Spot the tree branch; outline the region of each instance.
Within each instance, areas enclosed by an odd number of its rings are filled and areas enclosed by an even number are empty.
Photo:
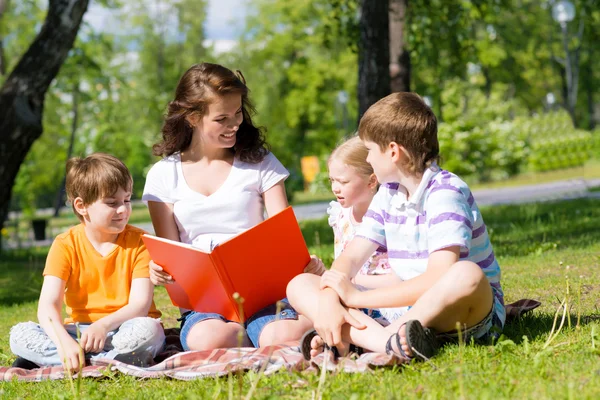
[[[0,90],[0,94],[9,92],[20,93],[27,96],[46,92],[67,56],[76,37],[83,15],[87,9],[89,0],[49,0],[48,14],[39,34],[13,70]]]

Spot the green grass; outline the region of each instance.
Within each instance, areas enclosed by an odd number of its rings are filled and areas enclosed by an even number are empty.
[[[493,207],[482,209],[503,273],[503,285],[508,303],[524,297],[539,299],[543,305],[532,314],[506,327],[503,338],[493,346],[447,346],[431,362],[392,369],[382,369],[363,374],[328,374],[323,387],[323,397],[336,399],[357,398],[445,398],[543,399],[566,398],[589,399],[600,398],[600,232],[600,199],[577,200],[535,205]],[[36,299],[41,282],[40,273],[43,267],[44,249],[5,254],[0,265],[0,364],[7,365],[14,359],[9,349],[8,334],[11,326],[20,321],[35,319]],[[83,380],[81,398],[101,399],[106,398],[143,399],[228,398],[231,382],[232,397],[239,398],[238,384],[226,378],[211,378],[188,382],[163,379],[145,381],[110,373],[102,380]],[[261,379],[254,398],[311,398],[318,386],[318,375],[311,373],[292,373],[282,372]],[[0,398],[74,398],[69,382],[47,382],[34,383],[0,382]],[[332,239],[326,219],[302,222],[302,228],[311,251],[331,259]],[[567,275],[572,292],[571,327],[565,326],[549,346],[544,348],[558,307],[565,294]],[[156,290],[156,302],[165,315],[166,326],[175,326],[177,313],[170,303],[163,288]],[[243,394],[247,393],[255,373],[243,375]],[[580,326],[576,327],[578,311],[581,315]]]
[[[305,191],[303,192],[295,192],[293,198],[292,205],[297,205],[314,203],[326,201],[330,201],[335,200],[335,197],[331,191],[313,193],[309,191]]]

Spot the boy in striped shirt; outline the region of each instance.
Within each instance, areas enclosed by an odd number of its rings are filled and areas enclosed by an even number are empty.
[[[500,284],[500,268],[495,257],[483,220],[469,187],[460,178],[438,166],[439,151],[436,116],[419,96],[413,93],[394,93],[382,99],[368,109],[360,121],[359,135],[370,152],[367,159],[382,186],[374,198],[355,238],[322,277],[300,275],[288,285],[288,295],[294,307],[313,321],[317,334],[307,335],[304,346],[310,346],[313,357],[325,346],[334,346],[342,354],[350,343],[371,351],[389,353],[401,358],[425,360],[434,355],[441,342],[458,340],[459,334],[466,339],[485,339],[500,332],[505,320],[503,293]],[[350,279],[375,249],[387,250],[390,266],[401,280],[388,287],[364,291],[352,284]],[[383,327],[358,309],[409,306],[408,312]]]

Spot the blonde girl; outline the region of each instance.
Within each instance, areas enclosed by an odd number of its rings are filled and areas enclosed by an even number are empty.
[[[360,139],[354,136],[341,144],[333,151],[328,161],[329,176],[332,192],[336,197],[336,201],[332,201],[328,210],[329,223],[334,232],[334,248],[335,258],[339,257],[342,252],[354,236],[378,188],[378,183],[370,164],[366,162],[368,151]],[[380,247],[366,262],[354,279],[355,284],[368,288],[382,287],[390,283],[390,276],[385,276],[391,271],[387,261],[386,249]]]

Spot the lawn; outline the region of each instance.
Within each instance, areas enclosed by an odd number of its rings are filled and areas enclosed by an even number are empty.
[[[581,199],[562,202],[515,206],[498,206],[482,210],[503,271],[503,285],[508,303],[526,297],[541,300],[542,306],[530,315],[507,327],[501,340],[491,346],[463,345],[446,346],[430,363],[416,364],[402,368],[377,370],[373,373],[328,375],[320,391],[324,398],[448,398],[533,398],[538,399],[561,398],[591,399],[600,397],[600,241],[600,199]],[[167,399],[241,397],[247,393],[256,374],[244,374],[241,392],[234,378],[206,379],[188,382],[168,380],[142,380],[109,373],[103,380],[84,380],[81,387],[81,398],[163,398]],[[0,268],[0,364],[7,365],[13,361],[8,342],[8,334],[11,326],[19,321],[35,319],[36,301],[40,284],[45,248],[4,254]],[[319,382],[318,375],[284,372],[261,378],[254,398],[310,398],[316,393]],[[0,398],[55,398],[66,399],[76,397],[68,382],[49,381],[29,384],[10,382],[0,383]],[[324,220],[302,222],[302,228],[311,251],[331,261],[332,233]],[[568,322],[547,345],[555,314],[566,293],[567,281],[569,286],[570,328]],[[156,301],[164,313],[166,326],[174,326],[176,314],[163,289],[156,290]]]

